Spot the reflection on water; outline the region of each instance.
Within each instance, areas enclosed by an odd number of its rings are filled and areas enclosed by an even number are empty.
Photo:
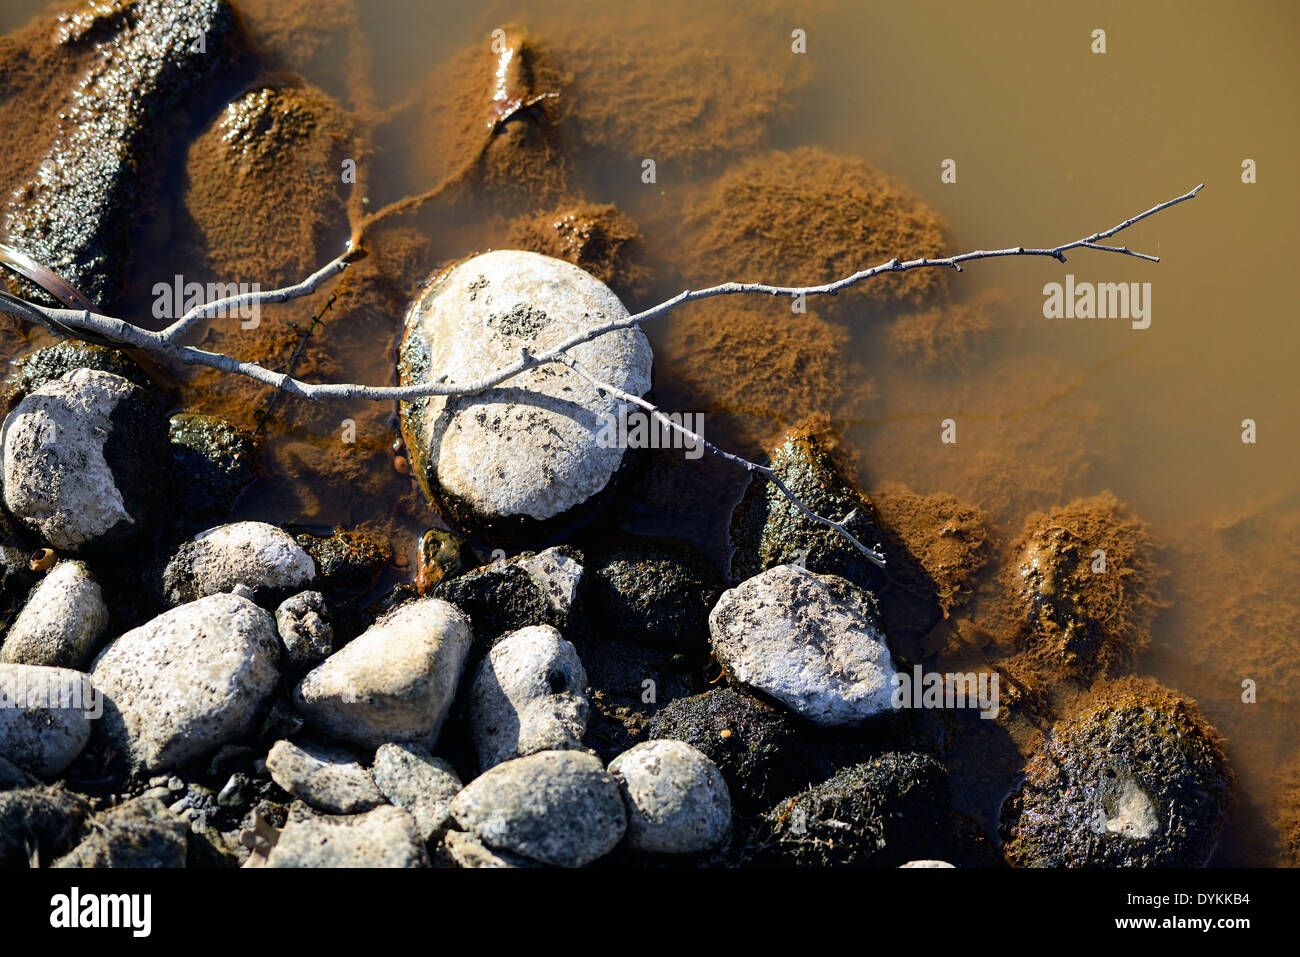
[[[1079,238],[1205,182],[1202,195],[1125,233],[1120,241],[1163,258],[1160,264],[1076,250],[1067,265],[1036,259],[977,262],[947,281],[952,300],[938,316],[900,318],[866,293],[810,305],[818,342],[835,343],[841,353],[807,366],[811,380],[782,384],[801,364],[772,360],[753,372],[763,386],[747,399],[690,367],[683,350],[707,344],[708,320],[661,323],[648,330],[666,361],[656,369],[662,391],[689,409],[726,409],[718,430],[750,447],[807,413],[806,403],[833,391],[827,410],[859,453],[865,488],[900,482],[919,493],[948,492],[987,511],[1002,543],[1013,539],[1030,513],[1109,489],[1149,524],[1159,542],[1167,600],[1140,670],[1195,697],[1228,739],[1239,799],[1215,863],[1275,863],[1273,821],[1300,730],[1294,683],[1300,675],[1300,485],[1300,395],[1287,258],[1297,246],[1297,185],[1289,163],[1300,151],[1294,107],[1300,84],[1292,50],[1300,9],[1283,1],[1235,9],[1223,3],[1047,5],[1033,2],[785,5],[771,1],[740,17],[730,5],[530,2],[469,5],[366,0],[358,21],[370,48],[369,78],[343,69],[357,58],[315,56],[307,79],[347,103],[396,109],[367,121],[376,145],[367,182],[379,203],[431,187],[418,172],[440,165],[412,155],[450,140],[426,126],[453,93],[429,82],[431,72],[511,21],[548,40],[572,84],[569,118],[585,137],[573,188],[595,203],[614,202],[642,227],[652,279],[629,306],[646,305],[682,288],[681,225],[705,186],[757,150],[811,146],[865,160],[902,180],[947,221],[951,252],[1018,244],[1049,246]],[[333,408],[327,414],[284,403],[268,423],[267,477],[243,509],[270,520],[372,526],[406,547],[433,516],[386,462],[388,408]],[[488,209],[471,191],[405,218],[390,238],[402,275],[370,278],[365,308],[327,319],[323,342],[337,349],[300,373],[387,382],[403,287],[444,261],[508,241],[513,216],[536,211],[525,198]],[[1069,274],[1081,283],[1151,283],[1151,328],[1136,331],[1123,319],[1043,319],[1043,286]],[[898,322],[935,325],[987,302],[969,336],[942,340],[927,363],[901,348]],[[991,827],[1001,795],[962,754],[952,760],[961,807]],[[335,432],[344,416],[360,422],[357,448],[338,454]],[[672,534],[715,536],[721,524],[690,520]],[[23,4],[7,2],[0,29],[16,28]],[[805,344],[775,337],[763,347],[793,355]],[[250,397],[236,389],[218,402],[227,413]],[[1258,163],[1258,184],[1241,183],[1241,162]],[[807,53],[790,52],[793,29],[806,30]],[[940,442],[942,420],[957,422],[957,443]],[[1107,53],[1091,53],[1093,30],[1106,30]],[[1258,442],[1242,443],[1242,420],[1257,423]],[[1242,703],[1243,680],[1257,682],[1258,702]],[[940,182],[943,161],[955,160],[956,182]],[[656,183],[643,182],[644,159],[657,160]],[[709,262],[735,261],[723,248]]]

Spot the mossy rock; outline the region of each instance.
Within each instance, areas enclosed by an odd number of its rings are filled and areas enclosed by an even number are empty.
[[[946,769],[931,757],[916,752],[887,752],[840,771],[831,778],[775,805],[766,813],[751,836],[751,844],[760,847],[763,862],[803,866],[854,866],[895,867],[914,859],[943,859],[950,849],[952,833],[951,792]]]
[[[780,564],[798,564],[818,574],[836,574],[869,591],[877,580],[878,567],[840,533],[810,519],[769,480],[755,473],[731,518],[731,540],[734,546],[730,578],[735,585]],[[786,487],[816,514],[839,522],[854,508],[858,512],[846,527],[863,545],[880,550],[872,502],[843,476],[834,460],[829,443],[810,431],[794,430],[771,455],[771,467]]]
[[[317,586],[320,590],[355,596],[368,592],[376,583],[383,570],[392,559],[392,552],[386,540],[362,531],[336,529],[332,535],[320,536],[304,532],[297,532],[294,539],[314,561],[317,569]]]
[[[1002,831],[1005,855],[1014,866],[1031,867],[1203,867],[1218,840],[1232,780],[1220,737],[1191,701],[1151,681],[1130,678],[1100,685],[1080,712],[1059,723],[1027,763],[1024,782],[1003,808]]]
[[[205,524],[229,515],[241,495],[256,477],[255,465],[257,456],[256,444],[252,434],[219,417],[194,413],[177,413],[169,419],[169,433],[175,477],[182,519],[190,524]]]

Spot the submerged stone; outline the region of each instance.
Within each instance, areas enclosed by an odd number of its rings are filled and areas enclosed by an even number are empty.
[[[153,198],[175,126],[174,110],[191,105],[196,92],[206,91],[216,70],[231,63],[237,27],[234,12],[226,0],[136,0],[108,36],[95,42],[100,55],[70,94],[57,134],[34,180],[14,194],[6,224],[9,241],[49,268],[101,307],[110,308],[122,289],[131,230]]]
[[[1025,781],[1003,808],[1002,833],[1006,855],[1013,865],[1023,867],[1203,867],[1218,840],[1232,780],[1220,737],[1191,701],[1152,682],[1131,678],[1100,685],[1080,711],[1055,725],[1049,738],[1031,755],[1025,769]]]

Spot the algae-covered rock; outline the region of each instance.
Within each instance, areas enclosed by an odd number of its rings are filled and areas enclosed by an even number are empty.
[[[128,380],[146,390],[153,389],[153,384],[142,368],[123,351],[97,344],[78,340],[66,340],[34,351],[14,361],[3,398],[3,408],[9,409],[29,393],[74,370],[83,368],[112,373]]]
[[[1047,741],[1031,755],[1025,770],[1025,781],[1003,808],[1002,836],[1007,857],[1015,867],[1199,867],[1206,863],[1218,838],[1232,779],[1220,737],[1191,701],[1152,682],[1131,678],[1100,685],[1082,710],[1056,725]]]
[[[1131,515],[1112,494],[1108,493],[1030,517],[1019,539],[1010,546],[1015,564],[1003,574],[1018,629],[1030,652],[1054,671],[1087,677],[1130,662],[1148,640],[1148,628],[1158,604],[1153,588],[1152,541],[1146,525]]]
[[[59,868],[177,868],[186,866],[189,840],[189,827],[183,818],[173,813],[157,798],[145,796],[127,802],[96,815],[91,820],[89,834],[71,851],[54,862],[52,866]]]
[[[256,444],[252,434],[219,417],[194,413],[179,413],[169,418],[169,434],[181,514],[187,521],[200,523],[227,516],[243,492],[255,478]]]
[[[85,821],[90,813],[90,805],[81,796],[56,787],[20,789],[0,792],[0,868],[23,868],[35,865],[47,865],[72,847],[82,834]]]
[[[798,564],[813,572],[835,574],[863,588],[870,588],[877,568],[863,553],[839,533],[811,520],[772,483],[754,474],[732,517],[731,539],[735,549],[732,557],[731,582],[739,583],[779,564]],[[816,514],[839,522],[854,509],[857,512],[846,528],[866,547],[880,550],[872,502],[843,477],[824,438],[806,431],[792,431],[771,455],[771,466],[788,489]]]
[[[894,867],[916,859],[942,859],[946,854],[950,838],[951,793],[946,770],[930,756],[912,752],[890,752],[841,771],[825,781],[775,805],[760,823],[759,832],[771,843],[767,852],[774,862],[804,866],[859,866]]]
[[[18,245],[104,309],[111,309],[122,288],[132,230],[150,208],[185,109],[203,109],[217,70],[229,70],[238,57],[238,31],[234,12],[227,0],[136,0],[107,36],[92,38],[99,54],[68,97],[54,141],[34,179],[15,193],[6,224],[10,244]]]
[[[323,589],[357,596],[369,591],[392,558],[392,551],[386,541],[363,531],[337,529],[331,536],[319,536],[303,533],[295,535],[296,542],[315,562],[317,569],[317,586]]]

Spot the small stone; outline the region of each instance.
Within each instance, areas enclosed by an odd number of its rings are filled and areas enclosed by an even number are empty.
[[[85,664],[95,642],[108,624],[108,612],[99,586],[84,563],[77,561],[64,561],[57,564],[35,587],[22,611],[6,635],[0,653],[0,662],[80,669]]]
[[[184,819],[170,812],[165,805],[153,797],[143,796],[93,816],[88,836],[70,852],[54,862],[52,866],[58,868],[180,868],[186,865],[189,829]]]
[[[728,835],[731,825],[731,803],[727,786],[719,769],[701,752],[685,743],[671,740],[653,740],[635,746],[615,759],[608,769],[618,780],[628,813],[627,845],[642,852],[680,855],[703,853],[719,845]]]
[[[899,865],[899,869],[914,868],[925,868],[954,869],[954,865],[940,860],[915,860]]]
[[[272,778],[281,788],[320,811],[336,814],[351,814],[369,810],[383,804],[384,800],[371,775],[352,755],[342,750],[310,745],[300,746],[282,739],[272,746],[266,760],[266,767]]]
[[[252,732],[257,711],[276,684],[278,649],[271,615],[245,599],[219,593],[175,608],[114,640],[97,658],[90,675],[96,690],[104,695],[104,715],[96,727],[115,748],[129,755],[133,764],[145,771],[171,770]]]
[[[315,577],[315,563],[288,533],[270,524],[259,522],[237,522],[205,531],[181,546],[165,567],[163,574],[163,594],[168,604],[177,605],[207,596],[230,591],[238,584],[248,586],[259,594],[276,594],[309,586]]]
[[[401,405],[402,430],[415,474],[425,490],[464,526],[524,540],[577,518],[576,511],[604,490],[622,464],[625,450],[619,443],[600,440],[603,424],[616,422],[622,402],[597,390],[571,370],[551,366],[529,369],[497,387],[469,398],[430,397]],[[399,379],[406,386],[440,373],[455,381],[469,381],[518,360],[523,348],[536,355],[598,325],[628,316],[626,308],[604,284],[571,263],[524,251],[498,250],[458,262],[430,283],[408,311],[399,358]],[[569,353],[592,376],[640,397],[649,390],[652,357],[648,341],[640,329],[623,329],[575,347]]]
[[[282,669],[286,674],[295,677],[322,663],[333,651],[334,631],[329,619],[325,598],[320,592],[306,591],[290,597],[280,604],[276,611],[276,623],[283,650]]]
[[[491,849],[469,833],[460,831],[449,831],[446,836],[443,846],[450,860],[458,867],[468,869],[479,869],[536,868],[540,865],[521,856]]]
[[[304,805],[295,803],[290,811],[288,820],[264,866],[275,868],[422,868],[429,864],[424,846],[411,815],[401,808],[385,805],[361,814],[337,816],[316,814]]]
[[[5,503],[12,515],[56,549],[75,552],[125,541],[143,533],[154,517],[159,500],[154,476],[159,462],[165,461],[166,425],[151,396],[132,382],[116,374],[78,368],[28,394],[6,418],[0,443],[2,447]]]
[[[482,663],[469,692],[468,713],[481,768],[485,770],[504,761],[543,751],[581,749],[589,712],[589,703],[584,693],[588,679],[575,647],[549,626],[533,626],[516,631],[494,646]]]
[[[892,677],[894,669],[873,596],[836,575],[819,575],[795,565],[780,565],[723,593],[709,618],[715,656],[737,680],[775,698],[800,715],[822,726],[855,725],[877,715],[892,712]]]
[[[421,836],[427,841],[433,841],[442,836],[451,825],[450,802],[463,787],[460,778],[449,763],[433,756],[418,744],[383,744],[374,755],[373,780],[389,802],[410,812],[414,817]]]
[[[451,812],[456,823],[494,850],[511,852],[544,864],[569,867],[583,866],[609,853],[623,837],[628,822],[618,783],[594,756],[576,751],[547,751],[499,764],[470,782],[451,802]]]
[[[386,742],[409,741],[432,748],[455,695],[471,635],[468,619],[455,607],[434,597],[400,605],[307,675],[293,692],[296,704],[310,722],[323,732],[366,748],[377,748]]]
[[[18,664],[0,664],[0,756],[42,778],[51,778],[63,771],[77,756],[90,740],[96,701],[89,679],[83,674],[70,669]]]

